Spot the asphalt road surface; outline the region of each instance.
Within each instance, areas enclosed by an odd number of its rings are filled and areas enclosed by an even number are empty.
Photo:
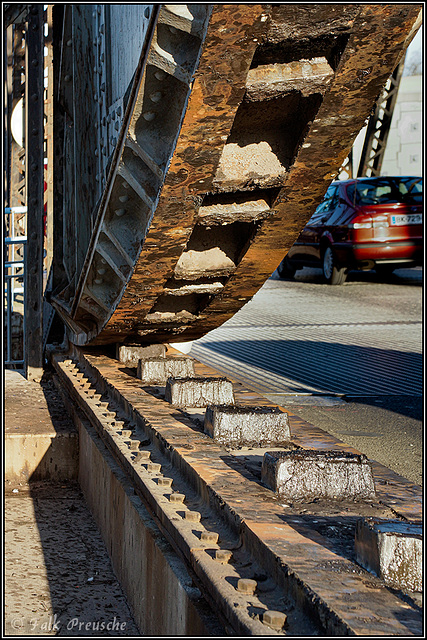
[[[333,435],[415,483],[422,486],[422,292],[422,269],[400,269],[388,278],[379,276],[374,272],[351,272],[345,285],[331,286],[323,283],[320,270],[306,268],[297,272],[294,280],[280,280],[275,272],[251,301],[226,323],[197,341],[178,346],[199,360],[230,376]]]

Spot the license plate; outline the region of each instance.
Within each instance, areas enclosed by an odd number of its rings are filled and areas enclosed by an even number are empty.
[[[417,224],[422,224],[422,214],[403,214],[399,215],[391,215],[391,225],[396,226],[401,226]]]

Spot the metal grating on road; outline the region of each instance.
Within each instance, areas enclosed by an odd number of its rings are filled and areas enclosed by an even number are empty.
[[[411,323],[338,324],[315,326],[265,326],[261,327],[233,326],[230,322],[194,343],[191,350],[191,355],[216,368],[260,393],[304,394],[309,393],[336,394],[372,396],[377,395],[422,395],[422,357],[420,346],[422,342],[421,323]]]

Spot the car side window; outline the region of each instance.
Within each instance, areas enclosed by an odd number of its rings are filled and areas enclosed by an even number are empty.
[[[322,224],[328,217],[338,203],[338,186],[330,186],[327,191],[325,195],[323,200],[317,208],[314,213],[308,224],[308,225],[312,226],[316,226]]]

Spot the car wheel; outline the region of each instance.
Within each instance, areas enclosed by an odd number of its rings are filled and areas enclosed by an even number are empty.
[[[290,263],[286,255],[285,257],[281,262],[277,268],[277,272],[280,278],[293,278],[295,274],[296,270]]]
[[[323,260],[322,265],[323,269],[323,273],[325,280],[328,284],[335,285],[340,285],[344,283],[346,279],[347,275],[347,271],[345,267],[338,267],[336,259],[332,249],[329,245],[324,251],[323,256]]]

